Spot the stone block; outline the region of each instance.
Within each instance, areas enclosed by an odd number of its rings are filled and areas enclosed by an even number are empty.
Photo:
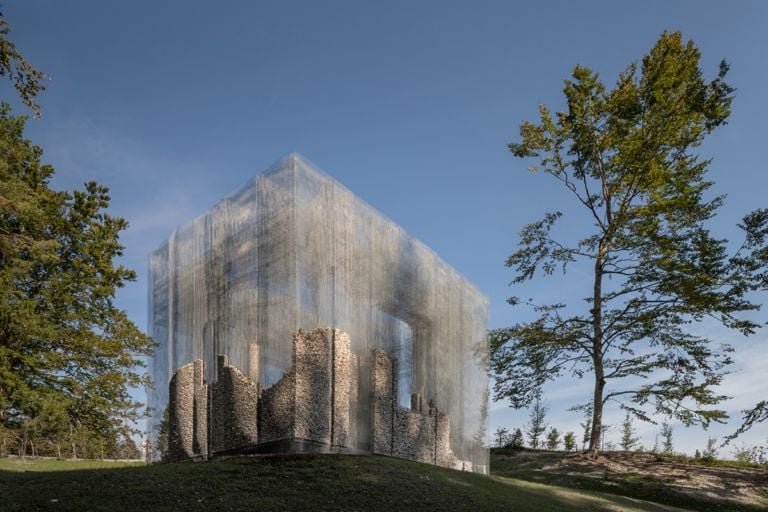
[[[268,442],[293,438],[295,419],[294,409],[295,399],[295,375],[293,370],[284,375],[280,380],[271,387],[262,392],[259,402],[259,443]]]
[[[210,386],[210,452],[215,453],[241,449],[258,444],[258,399],[259,393],[258,384],[254,382],[238,369],[228,364],[227,356],[219,356],[218,363],[218,380]]]
[[[172,460],[180,460],[194,457],[193,441],[194,435],[194,364],[190,363],[179,368],[172,378],[169,384],[168,427],[168,448],[167,459]]]
[[[392,447],[394,396],[393,397],[394,385],[394,361],[382,350],[375,348],[372,353],[371,381],[372,399],[371,409],[372,413],[371,424],[371,449],[374,454],[392,455]]]
[[[394,412],[393,425],[393,437],[392,456],[428,463],[435,463],[435,443],[434,420],[431,416],[396,408]]]
[[[312,441],[331,445],[331,349],[333,332],[329,329],[318,329],[307,333],[300,330],[294,335],[293,369],[295,376],[295,390],[294,409],[295,419],[293,435],[295,439]]]
[[[204,380],[205,370],[205,365],[203,360],[196,360],[193,362],[194,368],[194,389],[193,393],[194,403],[193,446],[193,452],[195,456],[208,457],[208,390]]]
[[[349,336],[339,330],[334,330],[332,344],[332,388],[331,395],[333,404],[331,405],[332,421],[331,445],[345,447],[350,446],[350,408],[352,357]]]

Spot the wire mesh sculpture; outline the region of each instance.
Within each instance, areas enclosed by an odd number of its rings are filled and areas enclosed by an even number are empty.
[[[148,326],[158,346],[150,367],[155,386],[148,394],[153,415],[147,424],[150,432],[157,430],[168,402],[168,383],[178,368],[202,359],[205,383],[217,382],[217,356],[227,356],[228,363],[257,379],[260,390],[268,390],[293,368],[293,335],[300,329],[311,331],[323,326],[347,332],[351,351],[358,362],[356,400],[348,412],[356,433],[353,449],[373,452],[371,382],[375,348],[394,360],[397,408],[404,410],[426,410],[425,401],[449,418],[451,450],[474,471],[488,471],[488,450],[484,446],[487,423],[488,388],[486,331],[489,300],[427,247],[298,154],[291,154],[192,222],[177,229],[164,244],[150,255]]]

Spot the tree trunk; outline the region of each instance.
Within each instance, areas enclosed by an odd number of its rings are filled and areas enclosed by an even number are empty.
[[[25,431],[24,429],[21,442],[20,451],[20,457],[23,461],[26,457],[26,453],[27,443],[28,438],[26,429]]]
[[[77,460],[77,453],[75,440],[72,423],[69,424],[70,437],[71,453],[71,457],[73,460]]]
[[[597,458],[600,448],[600,441],[602,425],[603,399],[605,384],[602,348],[602,291],[603,263],[607,250],[607,245],[601,241],[595,263],[594,272],[593,305],[592,315],[593,325],[592,355],[595,379],[593,399],[593,413],[589,448],[588,453],[591,458]]]

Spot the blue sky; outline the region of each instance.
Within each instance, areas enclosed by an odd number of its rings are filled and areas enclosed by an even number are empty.
[[[502,262],[516,248],[518,228],[552,209],[571,210],[570,198],[545,176],[527,172],[528,162],[512,158],[505,145],[517,139],[519,122],[534,118],[540,102],[562,109],[562,83],[575,64],[590,66],[610,85],[622,69],[648,51],[663,30],[680,30],[702,50],[705,75],[712,78],[722,57],[731,64],[730,82],[738,89],[730,123],[711,136],[700,153],[714,158],[710,175],[716,193],[729,196],[712,228],[721,238],[737,237],[736,223],[749,210],[767,206],[768,175],[764,168],[768,34],[768,3],[758,1],[534,2],[220,1],[108,1],[6,0],[2,10],[12,27],[12,37],[26,57],[52,78],[41,98],[44,119],[28,122],[28,136],[45,149],[45,160],[57,169],[56,186],[70,189],[92,178],[112,188],[112,213],[129,219],[124,263],[138,271],[140,279],[119,292],[118,301],[142,329],[146,323],[146,257],[179,224],[195,216],[291,150],[300,152],[432,248],[491,297],[491,328],[530,318],[530,314],[506,305],[507,296],[579,298],[589,279],[578,273],[538,280],[516,291],[507,286],[513,275]],[[737,345],[739,370],[724,383],[724,390],[736,397],[726,406],[733,414],[768,395],[768,333],[745,340],[709,324],[696,328]],[[562,430],[577,430],[580,416],[565,410],[589,395],[589,383],[562,381],[546,388],[550,422]],[[735,423],[706,432],[676,426],[676,446],[682,451],[705,447],[707,435],[721,436],[735,429]],[[528,414],[495,403],[490,426],[522,426]],[[745,442],[766,442],[768,424],[745,435]],[[585,218],[575,215],[564,220],[563,229],[575,233]],[[642,426],[643,443],[650,448],[657,426]],[[620,412],[608,411],[607,423],[619,423]],[[13,95],[4,84],[3,98]]]

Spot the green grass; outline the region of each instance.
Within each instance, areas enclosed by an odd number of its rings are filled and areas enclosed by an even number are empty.
[[[145,465],[142,461],[131,462],[121,461],[95,460],[68,460],[46,459],[27,459],[23,460],[15,458],[0,458],[0,471],[29,472],[41,472],[64,471],[99,469],[108,469],[126,467],[135,467]]]
[[[267,510],[361,510],[414,511],[420,510],[487,511],[507,510],[519,512],[562,511],[669,511],[675,508],[611,494],[549,486],[518,479],[464,473],[398,459],[369,456],[292,456],[263,458],[236,458],[203,463],[187,463],[126,467],[107,466],[105,462],[92,462],[96,467],[86,469],[85,462],[36,461],[21,469],[16,461],[0,465],[0,492],[3,511],[30,510],[154,510]]]
[[[684,454],[672,454],[670,455],[662,455],[661,457],[683,463],[699,465],[711,467],[758,469],[768,471],[768,465],[751,462],[740,461],[729,459],[718,459],[720,458],[709,459],[701,457],[699,458],[688,456]]]
[[[663,476],[623,472],[610,472],[597,469],[577,472],[574,468],[551,466],[545,470],[541,467],[561,460],[565,456],[563,452],[531,452],[527,450],[514,450],[503,448],[491,450],[491,466],[493,474],[502,475],[516,480],[546,485],[620,495],[625,497],[641,499],[685,509],[707,512],[713,512],[727,510],[731,512],[765,512],[768,507],[759,504],[747,505],[737,505],[732,502],[714,501],[676,491],[668,485]],[[724,469],[744,469],[746,465],[732,464],[723,464]],[[689,462],[675,457],[666,457],[662,460],[674,460],[678,462]],[[768,499],[768,488],[764,495]],[[751,465],[745,468],[752,469]]]

